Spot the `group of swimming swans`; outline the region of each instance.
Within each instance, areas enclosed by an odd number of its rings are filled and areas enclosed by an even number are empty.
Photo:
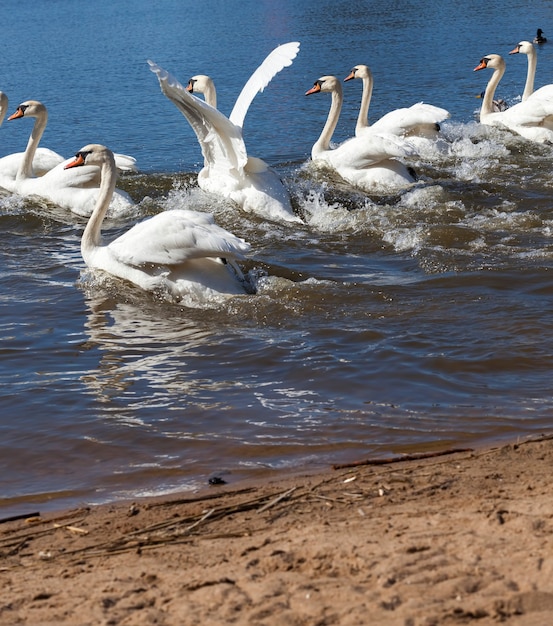
[[[347,181],[369,192],[377,192],[397,190],[416,181],[413,171],[400,159],[418,154],[417,141],[419,148],[425,142],[433,143],[438,139],[441,122],[450,116],[447,110],[427,104],[420,103],[390,112],[370,126],[368,122],[368,112],[373,86],[372,74],[367,65],[356,65],[344,81],[360,78],[363,82],[363,93],[354,137],[343,142],[335,148],[330,148],[330,142],[339,119],[343,101],[342,83],[334,76],[328,75],[320,77],[306,95],[323,92],[331,93],[331,104],[328,116],[320,136],[312,148],[311,155],[314,162],[325,164],[336,171]]]
[[[0,159],[0,185],[17,192],[42,194],[57,203],[75,210],[75,203],[91,214],[82,238],[81,252],[86,265],[133,283],[145,291],[163,290],[179,301],[189,294],[241,294],[251,292],[237,263],[250,251],[250,244],[215,224],[213,215],[187,210],[166,211],[137,224],[106,246],[101,243],[101,224],[119,191],[116,187],[118,167],[129,167],[134,164],[100,144],[85,145],[71,161],[37,147],[47,121],[46,109],[37,101],[27,101],[9,118],[34,117],[36,121],[25,152]],[[261,159],[248,155],[242,135],[244,120],[251,101],[279,71],[291,64],[300,49],[296,41],[276,48],[248,81],[228,118],[218,111],[214,83],[205,75],[194,75],[185,87],[155,63],[148,61],[151,70],[156,74],[162,91],[185,116],[197,136],[204,158],[204,166],[198,176],[198,184],[203,189],[230,199],[246,210],[256,212],[271,220],[299,221],[293,210],[288,192],[277,174]],[[356,65],[343,81],[363,80],[363,93],[354,137],[331,149],[330,142],[338,121],[343,101],[341,81],[327,74],[318,79],[305,95],[323,92],[331,93],[331,104],[326,123],[312,150],[312,162],[332,168],[352,184],[371,191],[384,187],[404,186],[414,181],[413,174],[400,159],[416,154],[425,143],[438,141],[441,122],[449,117],[448,110],[422,103],[390,112],[372,125],[367,121],[373,81],[370,69],[365,65]],[[481,123],[504,125],[535,141],[544,141],[547,132],[553,134],[553,124],[549,128],[550,85],[533,92],[536,65],[533,44],[522,41],[512,52],[528,54],[528,78],[522,102],[499,114],[491,111],[494,92],[505,70],[504,60],[498,55],[486,55],[475,71],[487,67],[495,69],[482,100]],[[77,201],[79,191],[95,190],[92,209],[90,200]],[[539,106],[545,111],[541,123],[537,121]],[[194,92],[204,94],[203,100],[195,96]]]
[[[527,76],[524,91],[520,102],[505,110],[499,111],[494,110],[493,101],[496,89],[506,70],[505,60],[499,54],[489,54],[482,58],[480,62],[473,70],[477,71],[488,68],[494,70],[492,75],[488,82],[484,95],[480,113],[480,120],[482,124],[507,128],[525,138],[538,143],[553,143],[553,84],[547,84],[534,92],[534,85],[537,62],[537,57],[534,45],[528,41],[522,41],[508,54],[515,54],[519,53],[527,55]]]
[[[38,146],[47,124],[48,114],[46,107],[38,101],[30,100],[20,104],[8,120],[31,118],[35,120],[25,151],[4,156],[0,160],[0,187],[23,196],[39,196],[73,212],[88,217],[94,208],[100,183],[100,171],[98,167],[87,167],[81,173],[64,171],[65,158],[56,152]],[[110,211],[114,216],[126,212],[135,205],[129,195],[121,190],[115,190],[110,205]],[[116,163],[119,171],[136,171],[135,158],[126,155],[116,154]],[[0,125],[3,121],[8,111],[8,97],[0,91]]]
[[[199,297],[244,294],[252,291],[237,264],[250,250],[250,244],[215,224],[213,215],[187,210],[165,211],[139,223],[107,245],[101,245],[101,228],[116,189],[117,168],[113,153],[106,146],[91,144],[82,148],[71,161],[63,164],[63,171],[77,171],[89,167],[100,168],[99,194],[81,240],[81,254],[87,266],[128,281],[147,291],[160,290],[179,302],[191,294]],[[192,77],[186,88],[153,62],[149,62],[151,68],[157,75],[162,91],[183,113],[196,134],[204,156],[204,167],[197,178],[200,187],[233,200],[247,210],[260,212],[269,219],[299,221],[293,212],[288,192],[274,171],[262,160],[247,154],[242,135],[242,128],[249,105],[257,92],[262,90],[276,73],[291,63],[300,45],[293,41],[274,50],[247,83],[228,118],[216,109],[216,92],[212,80],[203,74]],[[402,140],[403,135],[435,132],[436,120],[420,119],[421,129],[396,122],[395,136],[387,129],[388,136],[371,134],[362,158],[366,165],[387,172],[399,172],[403,177],[402,164],[392,158],[411,153],[409,146]],[[366,123],[360,125],[359,134],[363,136],[367,132]],[[203,93],[205,100],[195,97],[192,92]],[[358,66],[359,77],[365,76],[363,68]],[[447,115],[447,111],[439,110],[440,116]],[[398,165],[389,165],[386,160]]]

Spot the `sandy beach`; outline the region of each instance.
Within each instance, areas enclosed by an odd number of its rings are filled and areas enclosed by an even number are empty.
[[[0,523],[0,625],[199,625],[244,624],[267,625],[341,625],[386,624],[406,626],[460,624],[541,626],[553,622],[553,435],[488,448],[409,457],[405,459],[362,459],[348,467],[335,467],[316,475],[298,474],[261,482],[211,486],[200,493],[87,508]]]

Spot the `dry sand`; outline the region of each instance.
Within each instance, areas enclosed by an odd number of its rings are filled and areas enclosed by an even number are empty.
[[[5,625],[203,625],[249,624],[274,626],[379,625],[423,626],[456,624],[541,626],[553,624],[553,435],[514,444],[377,465],[365,464],[314,475],[283,476],[277,480],[212,487],[198,494],[75,510],[35,519],[0,523],[0,624]]]

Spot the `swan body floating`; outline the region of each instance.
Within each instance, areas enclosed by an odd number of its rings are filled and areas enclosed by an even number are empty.
[[[35,176],[40,176],[61,163],[65,160],[63,156],[47,148],[38,147],[35,153],[32,163],[32,169]],[[20,152],[7,155],[0,158],[0,179],[4,177],[15,179],[19,168],[24,156],[24,152]],[[6,94],[0,91],[0,126],[1,126],[8,111],[8,98]]]
[[[533,43],[540,45],[545,43],[547,42],[547,38],[543,35],[543,31],[541,28],[537,28],[537,33],[533,41]]]
[[[480,122],[487,125],[505,127],[518,134],[530,140],[541,143],[553,143],[553,85],[548,85],[534,92],[525,100],[501,112],[493,112],[493,98],[496,89],[505,71],[505,63],[502,57],[496,54],[489,54],[481,59],[479,65],[475,67],[474,71],[490,68],[494,70],[492,76],[489,80],[485,91],[480,114]]]
[[[243,122],[248,108],[256,93],[263,90],[275,74],[291,64],[299,49],[299,43],[291,42],[274,49],[247,82],[238,98],[229,119],[215,108],[216,100],[208,92],[205,101],[193,95],[170,74],[152,61],[148,61],[150,68],[157,76],[162,92],[181,112],[190,124],[198,139],[204,159],[204,166],[198,175],[198,184],[203,190],[230,199],[245,210],[250,211],[270,220],[302,221],[294,214],[289,193],[278,175],[261,159],[248,155],[242,133]],[[200,91],[202,85],[197,82],[195,90]]]
[[[347,181],[367,191],[378,193],[405,187],[415,182],[415,176],[402,162],[396,159],[417,155],[416,150],[405,141],[392,134],[384,134],[368,128],[362,136],[350,138],[331,150],[330,141],[338,122],[343,102],[343,94],[340,82],[335,76],[326,75],[319,78],[305,95],[323,92],[331,93],[331,105],[327,119],[319,138],[312,147],[311,155],[314,162],[334,169]]]
[[[521,41],[514,49],[509,52],[510,55],[520,53],[527,55],[527,61],[528,65],[527,70],[527,74],[524,91],[521,99],[523,101],[527,100],[532,93],[534,93],[534,84],[537,65],[537,54],[534,45],[528,41]],[[542,90],[549,90],[552,85],[547,85],[536,91],[546,93]]]
[[[372,72],[367,65],[359,64],[354,67],[344,81],[345,82],[355,79],[361,79],[363,83],[363,89],[361,103],[355,131],[355,136],[361,136],[371,128],[380,132],[390,133],[399,137],[408,138],[415,147],[420,148],[429,142],[435,142],[439,137],[440,123],[450,117],[450,113],[445,109],[421,102],[406,108],[400,108],[389,112],[369,126],[368,115],[374,84]]]
[[[234,260],[243,258],[250,248],[248,243],[215,224],[212,215],[188,210],[171,210],[158,214],[135,225],[129,230],[108,244],[101,245],[101,227],[116,186],[116,168],[113,154],[107,147],[97,144],[91,144],[84,147],[64,167],[71,170],[93,165],[101,168],[101,182],[100,191],[92,214],[83,233],[81,244],[82,257],[89,268],[99,270],[128,281],[147,291],[163,289],[179,302],[187,295],[204,296],[223,294],[233,295],[246,293],[242,274]]]
[[[66,159],[39,177],[34,176],[33,165],[36,152],[47,123],[48,115],[45,105],[37,101],[30,100],[21,104],[8,119],[12,120],[27,117],[36,119],[25,151],[14,176],[9,176],[0,170],[0,186],[12,192],[25,196],[36,195],[48,200],[79,215],[86,216],[91,215],[99,192],[100,178],[100,169],[95,166],[84,168],[80,171],[65,171]],[[125,191],[115,190],[110,207],[110,216],[114,217],[127,213],[134,207],[134,202]],[[120,169],[128,171],[135,169],[135,158],[125,155],[117,155],[116,161]]]

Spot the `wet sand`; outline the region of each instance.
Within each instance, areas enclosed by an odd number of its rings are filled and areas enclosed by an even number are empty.
[[[200,493],[89,508],[0,523],[0,625],[199,625],[244,624],[289,626],[386,624],[406,626],[459,624],[540,626],[553,622],[553,435],[494,447],[377,464],[365,463],[312,475],[285,476],[261,482],[214,486]]]

